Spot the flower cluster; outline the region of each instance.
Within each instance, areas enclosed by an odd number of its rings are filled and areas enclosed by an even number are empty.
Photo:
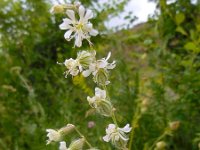
[[[115,115],[115,110],[108,95],[109,95],[106,86],[110,83],[109,78],[109,71],[116,67],[116,62],[107,62],[111,56],[111,52],[109,52],[107,57],[100,59],[96,59],[96,51],[92,50],[88,51],[86,50],[82,50],[77,53],[77,58],[75,59],[71,58],[67,59],[62,63],[58,63],[66,67],[65,75],[66,79],[69,74],[73,77],[81,74],[86,78],[92,76],[94,82],[99,86],[95,88],[95,93],[93,97],[88,96],[87,100],[90,106],[94,109],[100,114],[107,117],[111,117],[114,123],[109,124],[106,130],[106,135],[102,138],[106,142],[112,141],[111,142],[114,146],[119,149],[126,149],[128,138],[127,134],[132,130],[128,123],[125,127],[121,128],[118,127],[117,122]],[[59,26],[61,30],[66,30],[64,36],[67,41],[69,41],[74,38],[75,42],[74,46],[81,47],[84,39],[88,41],[90,46],[92,46],[90,39],[91,36],[96,36],[99,32],[93,28],[93,24],[88,21],[94,16],[92,11],[83,7],[80,3],[73,3],[75,4],[70,4],[56,5],[52,7],[51,12],[54,13],[60,13],[65,14],[66,12],[67,18],[63,18],[63,23]],[[47,137],[48,137],[47,144],[54,142],[60,142],[59,150],[82,150],[85,142],[91,150],[97,150],[96,148],[92,147],[85,137],[77,129],[73,124],[69,124],[67,126],[58,130],[50,129],[45,130],[48,132]],[[80,135],[80,138],[72,142],[68,147],[65,141],[63,141],[63,136],[74,130]]]
[[[109,70],[115,68],[116,65],[114,60],[112,63],[108,63],[108,59],[109,59],[111,55],[110,51],[107,57],[108,58],[103,58],[97,61],[95,57],[96,53],[95,51],[84,51],[86,50],[82,51],[78,52],[77,57],[76,59],[70,58],[71,59],[66,59],[63,64],[66,66],[67,70],[65,73],[65,77],[69,76],[67,75],[69,74],[73,76],[77,76],[80,72],[85,77],[86,77],[90,76],[92,73],[94,82],[98,84],[99,85],[107,85],[111,82],[108,79]]]

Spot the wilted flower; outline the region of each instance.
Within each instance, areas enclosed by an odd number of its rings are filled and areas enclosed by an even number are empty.
[[[80,7],[79,5],[78,12],[79,16],[79,20],[77,20],[75,16],[75,12],[72,10],[67,10],[66,12],[69,18],[67,18],[63,19],[63,23],[59,26],[61,30],[67,30],[67,31],[64,35],[65,39],[69,41],[73,38],[75,38],[75,44],[77,47],[81,47],[82,45],[82,40],[85,39],[91,44],[90,40],[90,36],[96,36],[98,33],[98,31],[94,29],[93,30],[93,26],[88,20],[92,18],[93,18],[93,14],[91,10],[87,10],[87,12],[84,7],[81,5]]]
[[[95,96],[91,98],[91,97],[88,96],[87,99],[89,103],[90,106],[96,109],[97,112],[105,116],[111,116],[113,107],[112,106],[112,105],[109,100],[106,99],[106,91],[104,90],[99,89],[101,88],[96,87],[95,90]]]
[[[60,142],[59,150],[82,150],[85,140],[86,139],[82,138],[77,140],[76,140],[72,142],[69,146],[69,148],[67,148],[66,143],[65,141]]]
[[[125,148],[128,140],[129,140],[129,139],[126,134],[126,133],[130,132],[132,128],[128,126],[130,125],[128,123],[124,128],[120,128],[118,127],[114,124],[109,124],[107,129],[106,130],[106,136],[103,137],[103,139],[106,143],[107,142],[111,141],[113,145],[115,145],[117,147],[121,148]]]
[[[172,121],[174,122],[170,122],[169,125],[170,129],[174,131],[178,129],[180,125],[180,121]]]
[[[62,136],[60,132],[53,129],[46,129],[47,133],[48,131],[47,137],[50,139],[47,140],[47,144],[49,144],[53,141],[56,142],[60,141]]]
[[[112,63],[108,63],[108,59],[110,58],[111,54],[111,52],[109,52],[107,58],[103,58],[99,60],[98,60],[94,63],[90,64],[89,69],[84,71],[83,72],[83,76],[86,77],[88,77],[92,72],[92,74],[94,77],[94,81],[99,84],[102,85],[106,85],[110,83],[110,81],[108,81],[108,70],[115,68],[116,65],[114,60]]]

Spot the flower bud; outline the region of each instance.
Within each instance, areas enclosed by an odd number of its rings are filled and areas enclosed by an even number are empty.
[[[71,143],[69,147],[70,150],[78,150],[82,149],[85,142],[85,139],[83,138],[76,140]]]
[[[66,135],[73,131],[75,128],[76,127],[72,124],[67,124],[66,126],[60,129],[59,128],[59,132],[63,135]]]
[[[165,149],[167,144],[163,141],[159,141],[161,142],[157,142],[156,145],[157,150],[164,150],[164,147]]]
[[[56,14],[57,13],[63,13],[64,11],[64,9],[63,5],[55,5],[50,9],[50,13]]]
[[[169,126],[172,131],[174,131],[178,129],[180,125],[180,121],[173,121],[175,122],[171,122],[170,121]]]

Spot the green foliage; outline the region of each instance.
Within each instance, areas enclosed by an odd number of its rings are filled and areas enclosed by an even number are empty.
[[[116,59],[117,63],[117,67],[110,75],[110,80],[112,84],[108,89],[113,102],[116,107],[117,119],[122,127],[127,122],[131,123],[134,129],[131,135],[131,139],[129,145],[133,150],[150,149],[160,137],[168,144],[166,149],[183,150],[198,150],[200,128],[199,125],[200,108],[200,32],[200,10],[199,1],[195,4],[191,4],[189,0],[179,0],[168,5],[165,0],[157,1],[161,13],[148,23],[141,24],[129,30],[124,30],[117,33],[98,36],[92,40],[99,55],[97,57],[105,57],[108,51],[112,51],[112,58]],[[95,91],[89,87],[94,87],[93,82],[88,82],[81,76],[71,79],[71,77],[65,79],[63,73],[66,69],[62,66],[56,65],[56,62],[62,62],[67,58],[75,56],[77,51],[71,48],[73,43],[66,42],[63,37],[63,32],[58,29],[62,16],[58,14],[56,17],[49,15],[50,2],[42,0],[35,1],[25,0],[2,0],[0,3],[0,36],[1,40],[0,45],[0,58],[2,63],[0,63],[0,133],[1,137],[0,142],[0,149],[24,150],[28,149],[32,150],[55,149],[59,149],[56,143],[49,146],[45,146],[46,136],[45,129],[54,127],[59,128],[68,123],[72,123],[78,126],[92,144],[103,150],[115,149],[110,145],[104,143],[101,138],[105,133],[105,129],[110,120],[105,119],[89,108],[86,97]],[[103,22],[109,18],[121,12],[126,1],[119,4],[98,6],[98,1],[91,1],[83,0],[82,3],[91,7],[100,6],[103,11],[96,11],[96,18],[92,21],[95,27],[102,31],[106,31]],[[162,137],[169,123],[176,120],[180,121],[180,127],[175,131]],[[95,125],[92,129],[87,126],[89,121],[94,121]],[[67,140],[73,139],[78,136],[72,132]],[[139,117],[140,107],[143,107],[143,113]],[[143,100],[147,101],[144,108]],[[87,49],[85,42],[84,49]]]

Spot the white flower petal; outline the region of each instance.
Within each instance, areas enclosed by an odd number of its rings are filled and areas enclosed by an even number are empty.
[[[102,59],[103,60],[98,61],[98,67],[101,68],[105,68],[107,65],[108,64],[107,61],[106,61]]]
[[[88,77],[91,73],[91,70],[86,70],[82,72],[82,74],[84,77]]]
[[[109,124],[108,127],[108,129],[115,129],[116,127],[116,125],[114,124]]]
[[[111,54],[111,52],[109,52],[107,57],[106,60],[106,61],[110,58]]]
[[[113,62],[107,65],[107,69],[113,69],[117,66],[116,65],[114,60]]]
[[[67,143],[63,141],[61,142],[60,143],[59,150],[67,150],[66,144]]]
[[[64,38],[68,40],[70,37],[73,31],[72,30],[68,30],[64,35]]]
[[[129,124],[127,124],[124,128],[120,128],[120,130],[127,133],[131,131],[132,128],[131,128]]]
[[[72,21],[76,21],[75,16],[75,14],[73,10],[67,10],[66,12],[68,16]]]
[[[83,21],[85,13],[85,9],[82,5],[79,7],[79,11],[80,21]]]
[[[64,21],[63,23],[59,25],[59,28],[62,30],[66,30],[72,28],[68,23],[67,25]]]
[[[82,37],[80,33],[79,32],[75,38],[75,44],[77,47],[81,47],[82,45]]]
[[[73,21],[67,18],[64,18],[63,21],[64,23],[69,24],[73,24]]]
[[[95,96],[100,97],[98,98],[105,99],[106,97],[106,91],[104,90],[99,89],[101,88],[96,87],[95,90]]]
[[[110,136],[109,135],[105,135],[103,138],[103,139],[105,142],[109,142],[110,140]]]
[[[98,31],[94,29],[93,29],[89,32],[91,36],[96,36],[98,33]]]
[[[85,15],[84,19],[88,21],[89,19],[93,18],[93,14],[92,10],[87,10]]]
[[[124,141],[128,141],[129,139],[130,138],[126,138],[125,135],[119,134],[119,137]]]

